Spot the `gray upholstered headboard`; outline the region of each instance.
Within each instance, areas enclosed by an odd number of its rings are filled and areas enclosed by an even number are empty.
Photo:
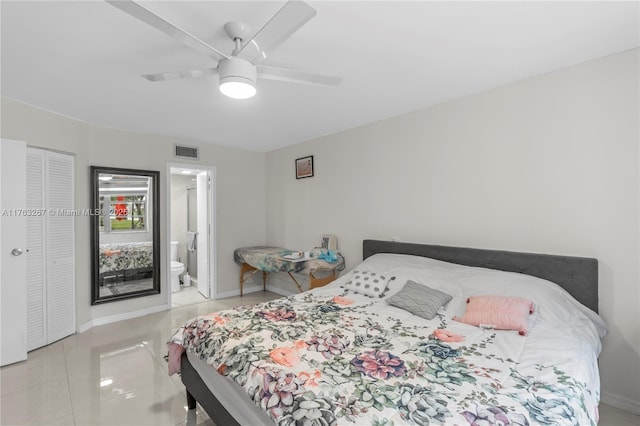
[[[363,240],[363,259],[377,253],[409,254],[469,266],[480,267],[526,274],[552,281],[565,289],[577,300],[595,312],[598,312],[598,259],[542,254],[526,253],[455,247],[386,241],[374,240]]]

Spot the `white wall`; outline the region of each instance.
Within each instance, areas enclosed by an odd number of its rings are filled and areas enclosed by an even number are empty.
[[[366,238],[397,239],[414,242],[595,257],[600,261],[600,313],[610,328],[600,360],[604,401],[640,413],[639,220],[639,58],[637,49],[548,74],[433,107],[279,150],[267,154],[267,243],[299,249],[316,246],[322,233],[335,233],[350,269],[361,260],[361,241]],[[314,154],[315,178],[295,180],[294,159]]]
[[[14,101],[2,97],[1,110],[1,137],[27,141],[28,145],[59,150],[75,154],[76,182],[76,209],[89,208],[90,185],[89,166],[95,165],[160,171],[161,247],[161,294],[92,306],[90,305],[91,283],[89,217],[76,217],[76,286],[77,324],[81,328],[100,323],[106,318],[124,318],[132,313],[149,312],[167,307],[168,291],[166,272],[167,258],[166,213],[168,208],[165,173],[167,163],[176,161],[172,156],[174,142],[200,147],[200,161],[193,161],[194,165],[215,167],[217,180],[216,220],[217,238],[215,242],[218,256],[217,281],[219,292],[239,293],[238,277],[239,267],[233,260],[233,251],[236,247],[262,243],[265,235],[265,154],[251,152],[192,141],[134,133],[91,125]]]

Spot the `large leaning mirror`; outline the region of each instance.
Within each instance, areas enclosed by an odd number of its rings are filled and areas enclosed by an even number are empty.
[[[95,304],[160,293],[159,198],[159,172],[128,169],[91,166],[92,187],[91,200],[92,215],[91,221],[92,271],[93,282],[92,289],[92,304]]]

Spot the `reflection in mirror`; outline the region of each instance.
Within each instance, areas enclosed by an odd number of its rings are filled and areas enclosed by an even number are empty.
[[[160,293],[159,260],[159,184],[158,180],[159,172],[91,166],[92,184],[92,208],[95,213],[91,218],[93,284],[92,289],[92,304]]]

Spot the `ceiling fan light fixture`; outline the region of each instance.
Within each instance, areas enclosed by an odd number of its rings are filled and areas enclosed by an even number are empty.
[[[247,99],[252,97],[256,94],[256,90],[255,86],[251,84],[251,82],[245,80],[232,77],[230,77],[222,81],[222,78],[219,86],[220,92],[229,97],[235,99]]]
[[[234,99],[247,99],[253,97],[256,93],[256,85],[257,73],[255,65],[246,60],[234,57],[228,59],[222,59],[219,63],[218,72],[219,70],[219,91],[225,95]]]

